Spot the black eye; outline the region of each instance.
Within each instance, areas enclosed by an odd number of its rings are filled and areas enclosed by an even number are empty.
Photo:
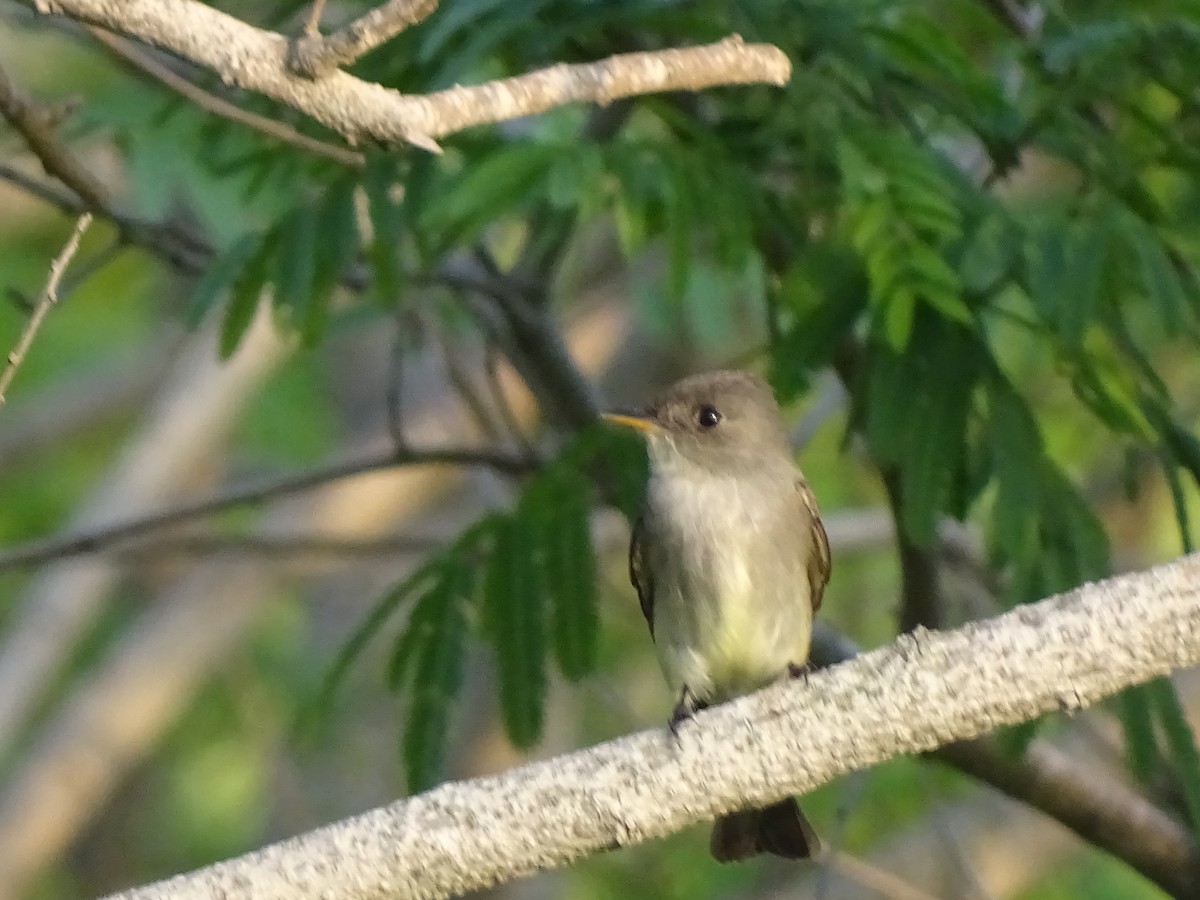
[[[721,421],[722,417],[719,411],[714,407],[710,405],[701,406],[697,415],[697,420],[700,426],[705,429],[710,429],[714,427]]]

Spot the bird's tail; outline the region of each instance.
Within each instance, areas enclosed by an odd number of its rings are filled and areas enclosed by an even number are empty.
[[[820,842],[814,830],[803,814],[794,798],[789,798],[765,808],[739,811],[720,818],[714,824],[710,845],[711,854],[719,862],[739,861],[762,853],[768,853],[790,859],[802,859],[815,856],[820,851]]]

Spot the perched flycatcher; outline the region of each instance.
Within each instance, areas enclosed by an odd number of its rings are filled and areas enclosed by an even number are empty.
[[[650,472],[645,505],[632,533],[629,568],[666,680],[680,697],[669,722],[672,733],[697,710],[758,689],[786,674],[799,674],[808,660],[814,612],[819,608],[831,565],[829,546],[813,492],[794,461],[780,410],[767,383],[755,375],[737,371],[718,371],[689,377],[672,386],[650,407],[637,413],[605,415],[610,421],[638,429],[647,438]],[[765,808],[740,811],[716,820],[710,850],[719,862],[738,860],[765,852],[788,858],[805,858],[816,854],[820,843],[793,797]]]

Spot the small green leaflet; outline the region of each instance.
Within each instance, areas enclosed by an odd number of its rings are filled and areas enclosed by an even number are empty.
[[[599,627],[597,606],[595,561],[590,532],[591,490],[589,482],[578,472],[563,466],[546,483],[546,489],[535,498],[533,491],[528,492],[529,514],[535,518],[538,531],[537,539],[542,550],[542,573],[548,597],[551,603],[550,614],[554,652],[560,670],[569,680],[578,680],[591,672],[595,667]]]
[[[404,757],[410,790],[417,791],[433,785],[440,773],[450,715],[461,684],[465,640],[468,624],[465,612],[473,590],[472,570],[465,560],[455,558],[438,590],[430,592],[421,602],[431,606],[429,613],[420,617],[427,636],[414,647],[413,671],[409,694],[409,715],[404,736]]]
[[[545,668],[546,647],[543,603],[536,563],[536,535],[523,517],[513,516],[497,520],[492,533],[492,546],[484,583],[484,618],[497,660],[501,709],[510,740],[518,747],[531,747],[541,736],[546,685]]]

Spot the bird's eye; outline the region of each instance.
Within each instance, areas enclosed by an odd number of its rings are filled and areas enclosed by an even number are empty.
[[[697,416],[697,420],[700,426],[705,429],[710,429],[714,427],[721,421],[722,417],[719,411],[714,407],[710,405],[705,405],[699,408]]]

